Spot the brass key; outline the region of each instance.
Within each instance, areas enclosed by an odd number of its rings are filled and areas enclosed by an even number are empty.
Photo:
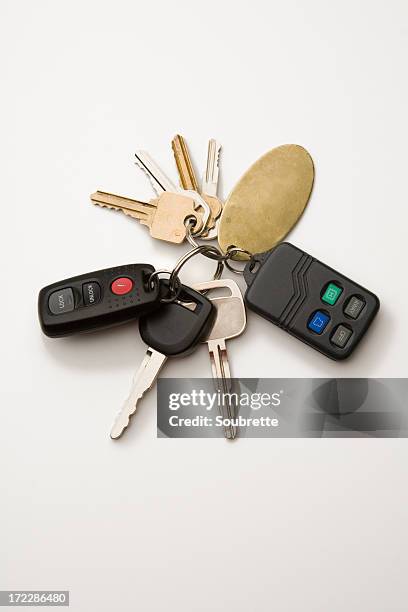
[[[172,141],[172,147],[181,185],[185,189],[196,191],[200,193],[211,209],[211,214],[206,226],[207,230],[201,236],[201,238],[206,237],[207,231],[215,229],[216,221],[220,216],[222,209],[222,204],[214,194],[206,192],[205,189],[200,190],[192,164],[187,145],[184,137],[180,135],[176,135]],[[209,150],[207,161],[206,176],[210,176],[211,172],[210,168],[215,167],[211,164],[212,158]],[[218,161],[219,147],[216,159],[216,168],[218,169]],[[216,174],[218,179],[218,172]]]
[[[97,191],[91,195],[92,202],[99,206],[121,211],[125,214],[139,220],[141,224],[148,226],[152,237],[158,239],[177,244],[181,244],[186,237],[186,220],[191,219],[195,220],[197,231],[202,225],[203,211],[197,210],[198,206],[192,198],[181,194],[165,191],[157,198],[151,200],[147,203],[101,191]]]

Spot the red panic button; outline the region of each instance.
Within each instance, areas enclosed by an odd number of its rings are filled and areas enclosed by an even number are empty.
[[[133,282],[130,278],[124,277],[120,277],[113,281],[111,288],[112,293],[116,295],[124,295],[128,293],[132,290],[133,286]]]

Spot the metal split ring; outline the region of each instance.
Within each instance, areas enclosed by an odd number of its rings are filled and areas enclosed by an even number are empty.
[[[237,247],[233,247],[229,249],[228,248],[227,254],[229,255],[228,259],[225,260],[225,264],[228,269],[232,272],[236,274],[240,274],[242,275],[244,273],[244,269],[239,269],[232,266],[231,261],[235,261],[234,256],[240,253],[248,255],[251,260],[252,256],[252,255],[248,250]],[[247,264],[246,260],[245,262],[244,261],[245,265]]]
[[[237,254],[245,254],[252,258],[252,253],[245,249],[238,247],[230,247],[224,255],[217,247],[212,247],[212,250],[207,252],[202,252],[202,254],[209,258],[219,261],[223,262],[228,269],[232,272],[236,274],[243,274],[243,269],[237,269],[231,265],[230,261],[235,261],[234,258]],[[198,244],[193,235],[191,229],[191,223],[187,222],[186,225],[186,237],[189,243],[195,248],[199,248],[200,245]]]
[[[196,247],[181,257],[177,262],[170,275],[169,284],[170,291],[174,291],[176,286],[177,280],[179,281],[179,274],[182,268],[191,258],[200,253],[208,256],[210,252],[215,256],[211,258],[218,260],[217,267],[213,279],[218,280],[221,276],[224,268],[225,256],[219,257],[220,251],[216,247],[208,245],[197,245]]]
[[[209,219],[211,214],[211,209],[209,205],[200,194],[195,191],[191,190],[182,190],[181,193],[193,199],[195,204],[200,206],[204,212],[202,218],[202,225],[198,231],[194,232],[193,229],[196,224],[196,217],[189,217],[186,221],[186,227],[189,226],[191,236],[195,236],[199,237],[204,232]]]
[[[169,274],[169,297],[160,297],[159,299],[161,303],[169,303],[174,302],[177,298],[181,290],[181,280],[177,277],[175,281],[171,287],[170,279],[172,271],[164,269],[161,269],[153,271],[149,277],[148,282],[149,286],[154,287],[153,281],[156,277],[159,281],[159,274]]]
[[[213,278],[216,280],[220,279],[223,273],[225,258],[216,247],[208,245],[200,245],[188,252],[179,259],[172,271],[165,269],[156,270],[150,274],[148,281],[148,285],[152,287],[154,286],[154,279],[159,277],[159,275],[164,274],[169,275],[168,287],[169,293],[169,297],[159,297],[161,303],[170,303],[175,301],[179,296],[182,286],[179,276],[180,271],[187,261],[197,254],[201,253],[204,254],[211,252],[214,256],[214,260],[217,255],[217,267]]]

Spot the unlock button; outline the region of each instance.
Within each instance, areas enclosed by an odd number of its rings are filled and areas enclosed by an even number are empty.
[[[82,287],[84,302],[85,305],[88,306],[94,305],[100,301],[101,293],[100,285],[96,282],[83,283]]]

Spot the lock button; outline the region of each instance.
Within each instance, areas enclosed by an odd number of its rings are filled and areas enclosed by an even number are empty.
[[[75,307],[74,295],[72,288],[68,287],[56,291],[52,293],[49,297],[48,301],[48,305],[49,309],[52,314],[57,315],[73,311]]]
[[[308,328],[312,331],[317,334],[322,334],[330,320],[330,317],[325,313],[320,311],[316,311],[310,319],[308,324]]]

